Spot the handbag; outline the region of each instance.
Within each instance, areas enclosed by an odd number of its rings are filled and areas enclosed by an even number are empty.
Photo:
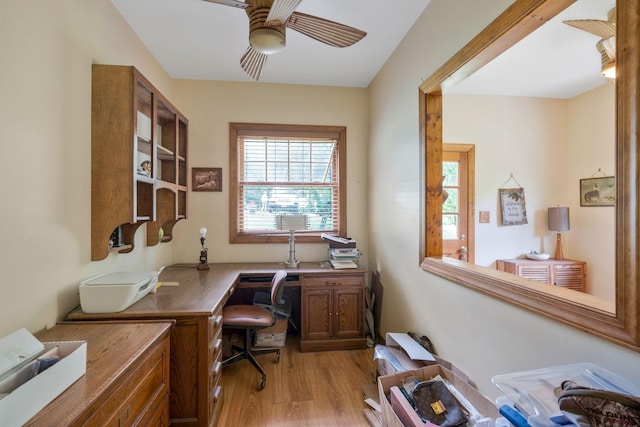
[[[417,408],[418,415],[425,421],[429,421],[442,427],[450,427],[465,426],[468,419],[458,402],[442,380],[431,380],[429,381],[422,381],[415,386],[412,392],[412,396]]]
[[[633,396],[608,390],[595,389],[581,386],[572,381],[566,380],[561,385],[562,391],[557,399],[560,408],[566,416],[579,426],[604,427],[635,427],[640,426],[640,397]]]

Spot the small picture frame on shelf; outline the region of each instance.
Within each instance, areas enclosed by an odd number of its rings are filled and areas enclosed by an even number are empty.
[[[192,191],[222,191],[222,168],[194,168],[192,170]]]
[[[136,169],[137,174],[148,177],[152,177],[152,165],[150,156],[149,156],[142,152],[138,152],[137,161],[137,171]]]
[[[615,176],[604,176],[602,177],[580,179],[580,205],[584,207],[607,206],[615,206]]]

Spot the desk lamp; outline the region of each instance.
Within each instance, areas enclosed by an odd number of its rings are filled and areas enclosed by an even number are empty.
[[[555,257],[556,260],[564,260],[562,248],[561,235],[561,231],[568,231],[570,227],[569,207],[553,207],[548,209],[548,229],[557,232],[557,237]]]
[[[200,230],[200,241],[202,249],[200,253],[199,262],[197,266],[197,270],[205,270],[209,269],[207,257],[208,249],[204,247],[205,241],[205,237],[208,230],[203,226]]]

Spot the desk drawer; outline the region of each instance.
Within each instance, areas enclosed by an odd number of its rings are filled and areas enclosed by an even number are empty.
[[[324,287],[347,286],[364,286],[364,278],[363,274],[358,274],[356,275],[323,275],[313,276],[305,275],[304,280],[304,287]]]

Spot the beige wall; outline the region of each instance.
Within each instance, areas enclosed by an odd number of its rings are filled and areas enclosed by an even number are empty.
[[[190,144],[189,157],[190,167],[223,167],[223,192],[189,192],[189,220],[177,223],[173,262],[196,262],[199,254],[199,229],[203,226],[208,229],[207,244],[210,262],[249,261],[285,261],[288,257],[288,244],[229,244],[229,122],[236,122],[347,126],[347,233],[358,242],[358,246],[366,255],[368,242],[367,181],[368,119],[368,97],[366,89],[272,84],[181,80],[174,83],[175,99],[184,107],[180,110],[189,118]],[[312,261],[327,257],[327,244],[298,244],[296,246],[296,258],[300,261]]]
[[[615,207],[584,207],[580,206],[579,189],[580,179],[606,175],[611,176],[615,175],[615,85],[608,84],[570,100],[568,110],[569,132],[568,136],[569,146],[569,156],[566,165],[567,175],[571,183],[567,200],[571,210],[571,231],[564,234],[563,239],[567,238],[572,257],[589,261],[588,268],[588,292],[609,301],[615,301]]]
[[[3,0],[0,4],[0,90],[2,94],[0,136],[3,158],[0,183],[2,199],[0,245],[0,337],[22,327],[35,331],[53,324],[79,303],[77,287],[80,280],[104,272],[119,270],[149,270],[171,261],[171,247],[167,246],[136,250],[128,256],[112,256],[101,262],[90,262],[90,174],[91,63],[134,64],[162,91],[170,96],[171,80],[128,27],[108,0],[63,0],[54,2],[46,0]],[[136,235],[137,247],[144,247],[144,226]]]
[[[639,354],[577,330],[460,286],[422,271],[418,266],[420,198],[418,88],[422,80],[434,71],[510,4],[509,0],[456,0],[433,0],[370,86],[370,225],[370,267],[379,269],[384,289],[381,331],[415,331],[430,337],[440,355],[449,359],[469,374],[483,393],[496,398],[499,392],[490,382],[493,375],[569,363],[588,361],[599,364],[640,385],[640,372],[635,368],[640,360]],[[499,186],[508,178],[501,174],[495,186]],[[379,170],[394,171],[384,175],[373,173]]]

